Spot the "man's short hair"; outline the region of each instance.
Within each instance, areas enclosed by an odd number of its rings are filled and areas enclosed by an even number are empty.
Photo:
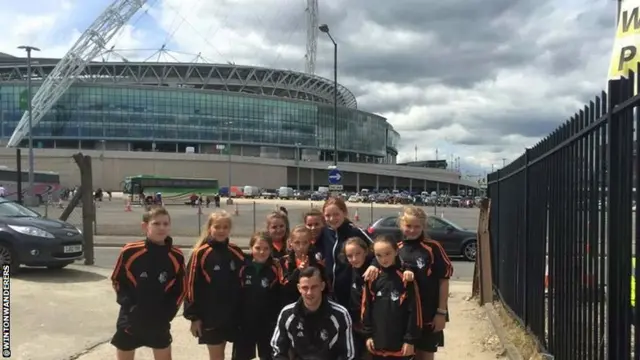
[[[324,281],[322,274],[322,272],[316,267],[312,266],[308,266],[300,272],[299,278],[310,278],[316,276],[318,276],[320,280]]]

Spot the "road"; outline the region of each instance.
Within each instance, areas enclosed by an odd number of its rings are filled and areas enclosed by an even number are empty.
[[[102,247],[96,248],[95,255],[95,265],[98,267],[110,269],[114,267],[116,259],[120,250],[117,248],[111,248]],[[452,259],[454,262],[454,280],[472,281],[473,277],[474,263],[457,259]],[[184,250],[186,256],[190,256],[190,250]]]

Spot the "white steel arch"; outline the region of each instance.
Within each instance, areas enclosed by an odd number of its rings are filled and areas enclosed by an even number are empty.
[[[147,0],[116,0],[108,6],[81,36],[73,46],[58,63],[52,72],[45,79],[32,100],[33,122],[34,127],[68,89],[83,71],[88,63],[106,49],[107,45],[128,21],[132,18],[134,14],[144,6]],[[28,127],[29,115],[27,110],[23,115],[9,141],[7,147],[16,147],[28,133]]]
[[[309,74],[315,74],[315,66],[317,54],[317,43],[319,34],[318,23],[318,0],[307,0],[306,14],[307,18],[307,28],[306,57],[305,71]]]

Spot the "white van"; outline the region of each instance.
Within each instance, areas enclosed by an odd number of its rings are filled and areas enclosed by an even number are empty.
[[[294,192],[293,188],[289,187],[280,187],[278,190],[278,198],[281,199],[293,199],[294,197]]]
[[[245,198],[256,198],[260,196],[260,191],[258,187],[254,186],[244,186],[244,190],[243,193]]]

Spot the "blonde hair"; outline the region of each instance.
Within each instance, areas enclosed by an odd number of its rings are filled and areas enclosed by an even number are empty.
[[[266,218],[266,229],[268,232],[270,222],[274,220],[280,220],[284,222],[285,226],[285,233],[283,239],[284,240],[288,239],[290,234],[290,224],[288,216],[284,212],[280,211],[272,211]]]
[[[203,227],[201,231],[200,236],[194,246],[193,251],[197,250],[199,248],[207,242],[210,235],[210,228],[215,224],[222,221],[228,221],[230,229],[232,226],[232,218],[230,214],[223,210],[222,211],[212,212],[209,216],[207,221]]]
[[[294,236],[306,236],[310,242],[311,240],[312,242],[312,233],[310,229],[309,229],[304,225],[296,225],[291,231],[288,238],[290,240],[292,240]]]
[[[398,218],[398,225],[402,227],[402,225],[406,223],[409,218],[415,218],[419,220],[423,228],[426,229],[427,223],[427,215],[424,210],[418,207],[414,206],[405,206],[402,213]]]

